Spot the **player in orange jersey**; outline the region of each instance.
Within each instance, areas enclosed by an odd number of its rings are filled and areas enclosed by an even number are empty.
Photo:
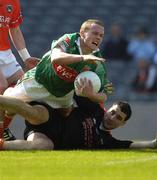
[[[37,63],[38,59],[34,57],[31,57],[26,47],[25,41],[22,33],[19,27],[23,20],[21,13],[19,0],[1,0],[0,3],[0,94],[4,94],[3,93],[7,87],[11,85],[16,83],[17,81],[24,73],[21,66],[20,66],[12,52],[11,49],[10,39],[17,50],[20,56],[24,62],[26,69],[30,69],[34,67]],[[1,122],[3,118],[1,114],[3,113],[0,113],[0,120]]]
[[[23,74],[23,71],[21,67],[16,61],[15,56],[12,54],[11,47],[9,39],[13,42],[13,46],[14,45],[25,64],[27,69],[29,69],[35,66],[37,62],[37,58],[31,57],[28,51],[27,52],[25,41],[22,33],[19,27],[23,20],[22,17],[20,9],[20,4],[18,0],[4,0],[0,1],[0,78],[0,94],[2,94],[7,87],[11,84],[15,83]]]

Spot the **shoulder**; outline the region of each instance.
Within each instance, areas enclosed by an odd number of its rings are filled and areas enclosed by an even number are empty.
[[[11,12],[13,10],[14,12],[15,8],[16,8],[20,7],[20,3],[19,0],[5,0],[4,2],[3,0],[3,5],[7,6],[6,7],[8,12]]]
[[[52,49],[56,47],[57,46],[63,47],[61,48],[64,49],[73,47],[76,41],[79,37],[79,34],[77,33],[72,33],[70,34],[65,34],[58,39],[59,40],[54,40],[52,43],[51,47]]]
[[[72,44],[76,42],[74,41],[77,41],[80,36],[78,33],[73,33],[69,34],[66,34],[62,36],[59,40],[61,41],[65,41],[64,42],[68,44],[66,45],[72,45]]]

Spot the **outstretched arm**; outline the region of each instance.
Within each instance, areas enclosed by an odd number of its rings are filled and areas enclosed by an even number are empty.
[[[59,65],[66,65],[76,63],[83,61],[98,61],[105,62],[105,59],[98,57],[95,56],[90,54],[88,55],[72,54],[70,54],[66,52],[59,47],[57,47],[53,49],[51,53],[51,59],[52,63],[55,63]]]
[[[26,120],[32,124],[38,125],[39,124],[43,123],[47,121],[49,117],[49,114],[47,110],[44,106],[40,105],[38,105],[32,106],[26,103],[21,100],[14,98],[9,97],[1,95],[0,96],[0,109],[6,111],[7,115],[13,115],[18,114],[25,118]]]
[[[149,149],[153,149],[157,148],[157,138],[153,139],[155,140],[141,141],[136,141],[124,140],[120,140],[113,137],[112,134],[111,134],[107,131],[100,130],[100,134],[103,140],[102,150],[103,149],[131,149],[144,149],[148,148]]]

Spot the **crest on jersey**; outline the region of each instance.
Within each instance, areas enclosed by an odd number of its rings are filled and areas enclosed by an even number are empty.
[[[13,6],[8,4],[6,8],[7,8],[7,12],[10,13],[13,11]]]

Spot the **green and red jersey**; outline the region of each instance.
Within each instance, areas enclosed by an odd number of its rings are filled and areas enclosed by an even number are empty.
[[[30,78],[28,77],[34,76],[36,81],[41,84],[52,94],[57,97],[61,97],[65,95],[74,89],[74,81],[77,75],[81,72],[86,70],[90,70],[95,72],[98,74],[102,82],[103,86],[106,78],[106,67],[100,62],[94,63],[90,63],[86,61],[79,62],[67,65],[61,65],[53,64],[52,66],[51,59],[51,51],[48,51],[42,58],[41,62],[35,68],[31,70],[26,73],[25,78]],[[56,41],[52,41],[51,49],[55,48],[56,46],[62,48],[64,52],[71,54],[80,54],[78,45],[77,44],[78,39],[81,36],[77,33],[73,33],[71,34],[66,34],[64,35]],[[98,57],[102,57],[99,50],[92,53],[92,54]]]

